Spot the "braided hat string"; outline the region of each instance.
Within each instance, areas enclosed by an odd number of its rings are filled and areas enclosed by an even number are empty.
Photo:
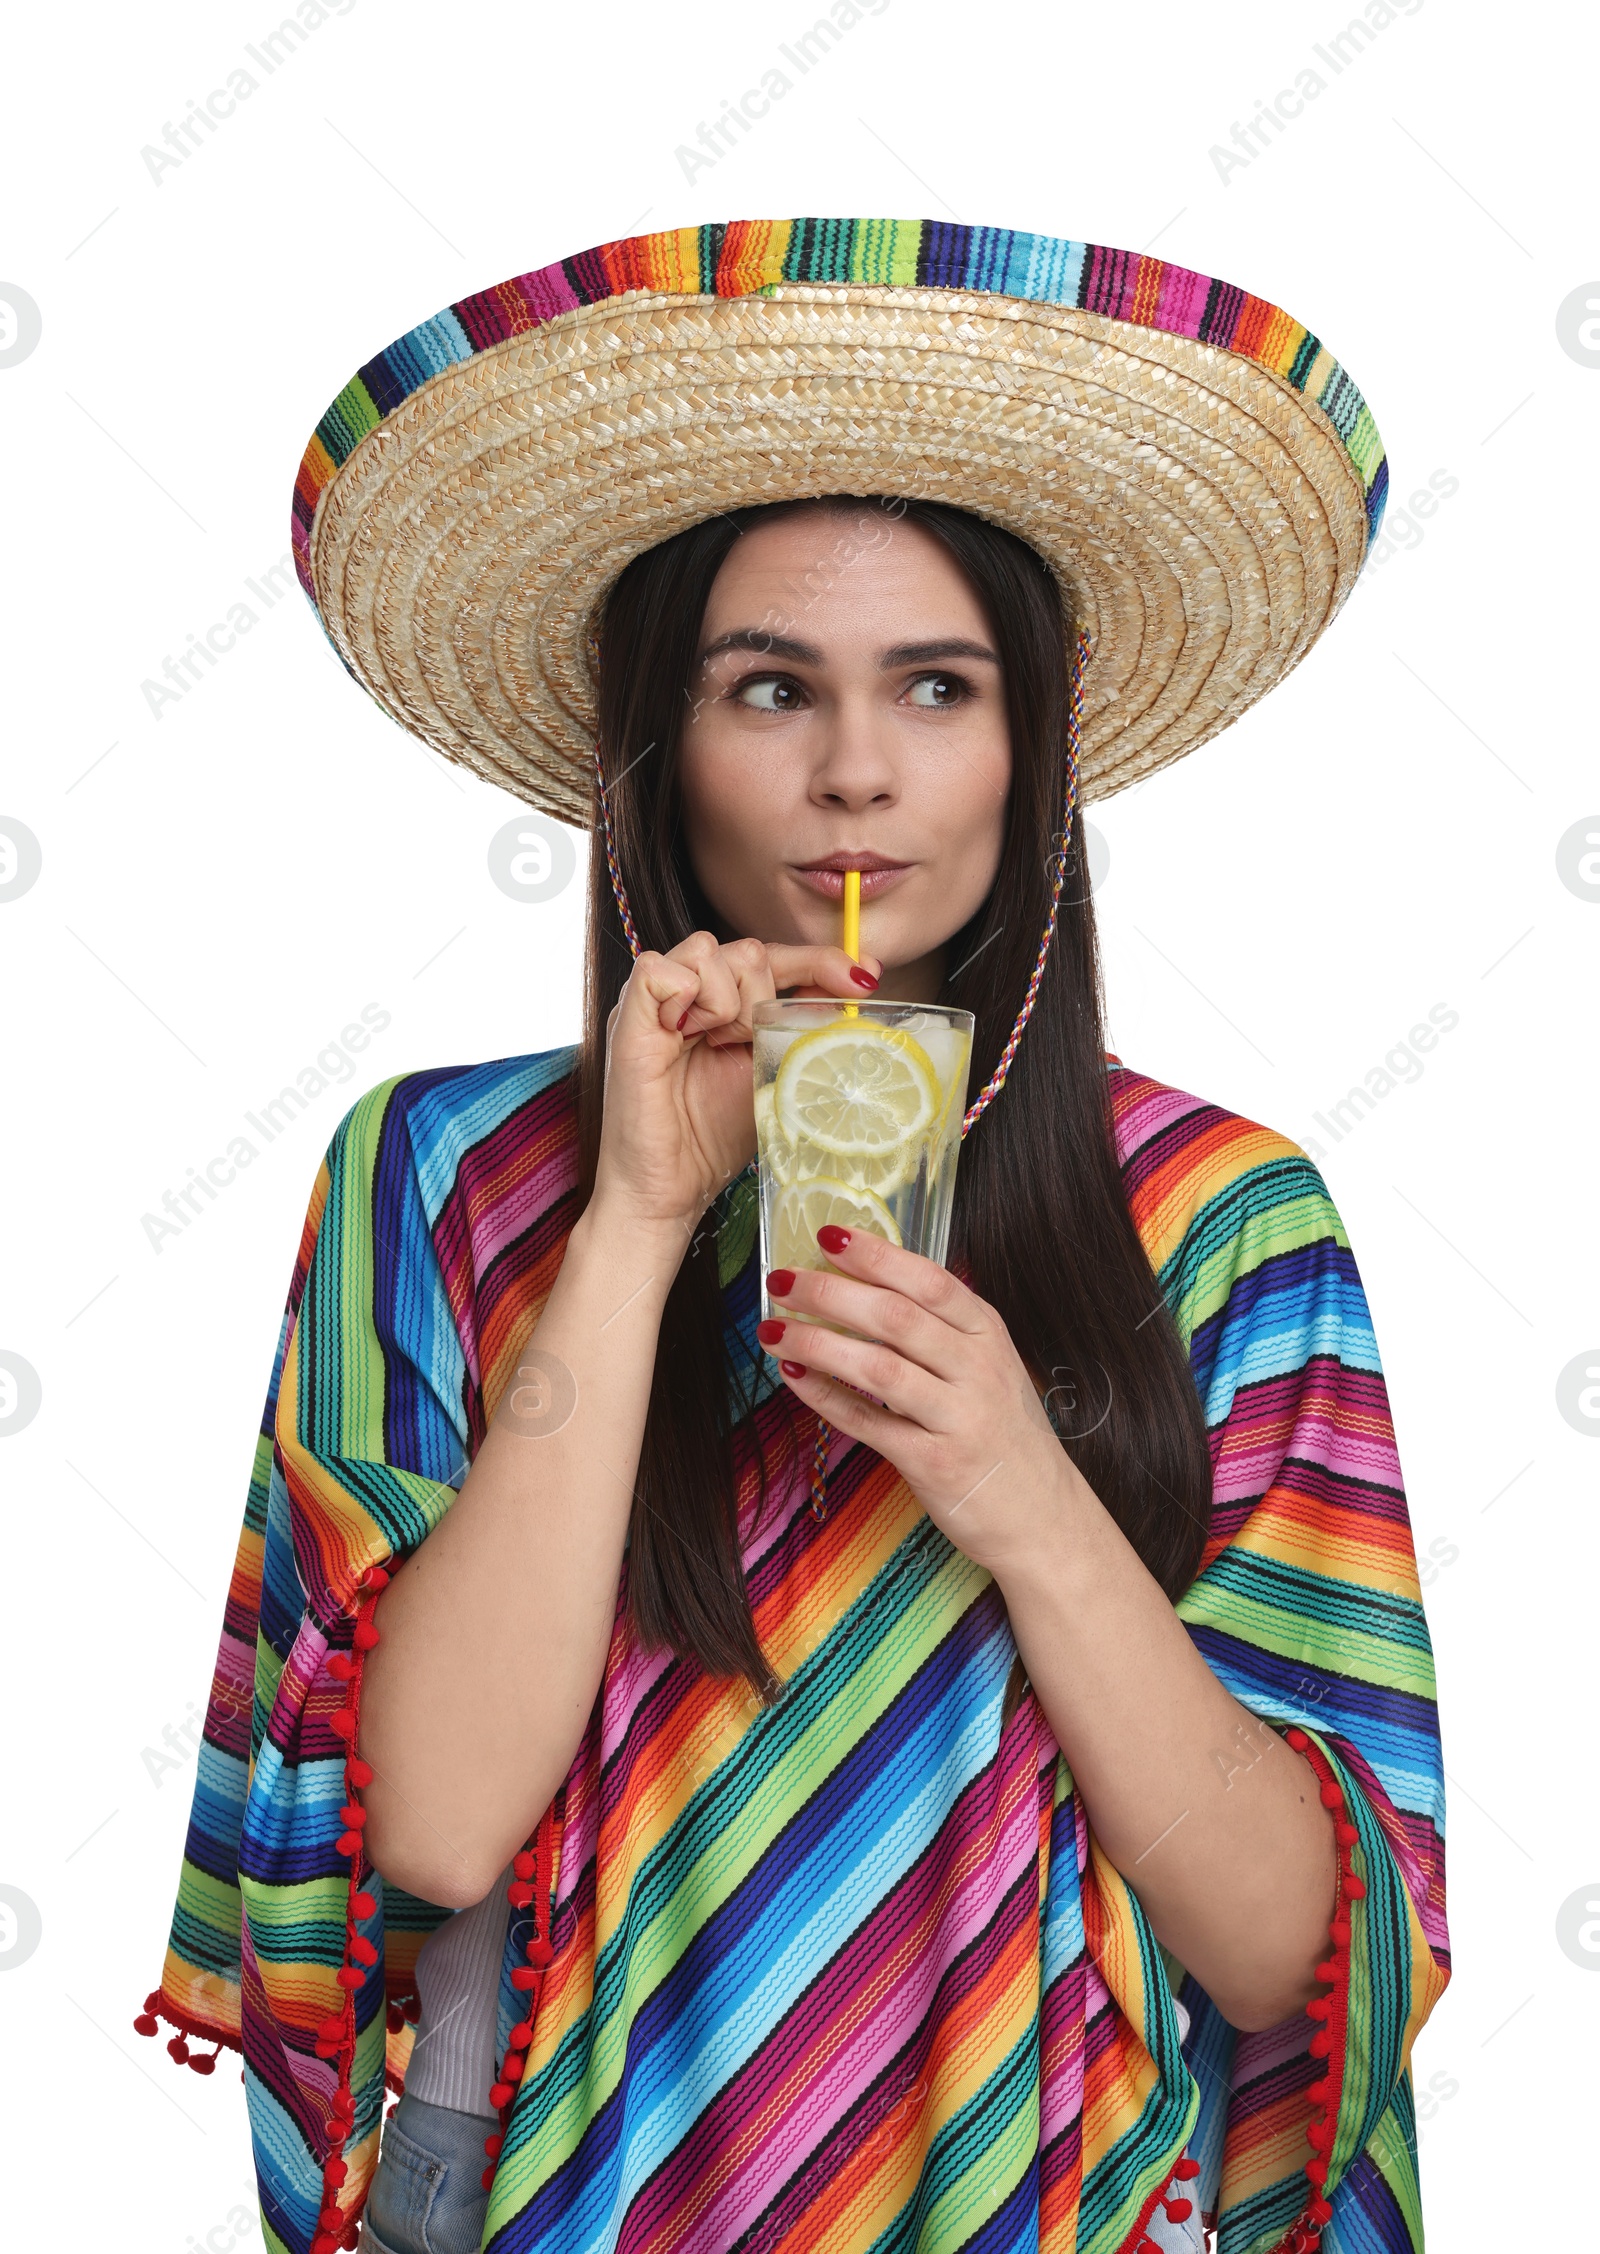
[[[596,790],[603,845],[614,896],[625,935],[633,957],[636,961],[642,950],[622,879],[609,811],[607,790],[604,777],[602,744],[597,737],[595,745]]]
[[[1089,648],[1089,637],[1081,628],[1076,636],[1070,672],[1066,726],[1066,774],[1062,831],[1054,858],[1055,872],[1045,926],[1025,995],[1009,1037],[990,1079],[966,1112],[961,1131],[963,1140],[1004,1086],[1035,1003],[1056,929],[1072,838],[1078,791],[1079,750],[1083,707],[1083,682]]]

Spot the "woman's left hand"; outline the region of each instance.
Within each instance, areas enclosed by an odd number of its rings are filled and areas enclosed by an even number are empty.
[[[1003,1581],[1005,1568],[1045,1533],[1046,1515],[1077,1477],[1000,1316],[945,1268],[870,1233],[825,1227],[818,1241],[836,1273],[783,1270],[768,1276],[768,1295],[785,1313],[760,1324],[758,1335],[796,1396],[834,1427],[873,1448],[900,1471],[928,1514],[959,1548]],[[818,1327],[820,1320],[846,1325],[855,1337]]]

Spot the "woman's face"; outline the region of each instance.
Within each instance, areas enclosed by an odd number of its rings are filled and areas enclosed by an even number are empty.
[[[1011,764],[1003,682],[993,636],[978,600],[941,543],[914,523],[872,510],[842,516],[809,508],[760,525],[740,538],[715,577],[678,756],[688,849],[695,876],[726,935],[787,942],[838,941],[844,869],[862,869],[862,951],[883,966],[881,992],[897,999],[932,1000],[945,976],[945,942],[971,918],[991,889],[999,865]]]

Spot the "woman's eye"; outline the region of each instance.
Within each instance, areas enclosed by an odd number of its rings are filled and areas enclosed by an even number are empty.
[[[803,694],[798,683],[787,677],[750,677],[736,687],[733,697],[748,708],[765,711],[784,712],[800,709],[803,703]]]
[[[963,701],[968,692],[966,682],[958,675],[939,673],[924,676],[912,682],[906,694],[912,705],[925,709],[949,708]]]

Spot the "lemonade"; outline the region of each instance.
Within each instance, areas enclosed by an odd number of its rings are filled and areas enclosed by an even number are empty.
[[[758,1141],[763,1275],[775,1268],[826,1269],[816,1232],[826,1224],[867,1230],[941,1262],[946,1251],[972,1037],[971,1013],[932,1005],[865,1001],[848,1007],[825,999],[758,1004],[754,1014],[754,1098]]]

